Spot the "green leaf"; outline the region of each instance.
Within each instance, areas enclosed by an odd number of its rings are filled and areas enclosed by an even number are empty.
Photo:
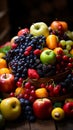
[[[5,53],[6,54],[11,48],[11,46],[6,46],[2,48],[0,48],[0,52]]]

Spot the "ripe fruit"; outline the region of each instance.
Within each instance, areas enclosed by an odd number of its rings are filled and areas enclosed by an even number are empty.
[[[50,117],[52,109],[53,108],[51,100],[47,98],[41,98],[43,99],[38,98],[40,99],[36,99],[33,104],[33,108],[35,116],[40,119],[45,119]]]
[[[32,24],[30,27],[30,34],[33,34],[35,36],[44,35],[46,38],[49,34],[48,26],[43,22],[39,22]]]
[[[36,98],[47,98],[48,97],[48,93],[46,88],[39,88],[35,90],[35,92]]]
[[[2,68],[6,68],[7,66],[6,60],[5,60],[1,58],[0,59],[0,70]]]
[[[56,56],[53,50],[49,49],[45,50],[40,54],[40,59],[43,64],[54,64],[56,60]]]
[[[63,107],[63,109],[65,113],[66,116],[73,117],[73,101],[72,101],[65,103]]]
[[[27,28],[23,28],[25,29],[21,29],[20,32],[19,30],[17,35],[19,36],[29,33],[29,29]]]
[[[15,88],[14,75],[12,74],[1,74],[0,77],[0,91],[3,92],[10,92],[14,90]]]
[[[20,116],[21,112],[21,108],[20,101],[15,97],[8,97],[10,98],[3,99],[1,103],[1,111],[3,115],[6,120],[14,120],[18,118]]]
[[[61,47],[57,47],[54,49],[54,53],[57,55],[62,55],[63,53],[63,49]]]
[[[49,49],[53,49],[57,47],[57,44],[58,40],[57,36],[52,34],[53,35],[49,35],[46,39],[46,44]]]
[[[53,119],[56,120],[62,120],[64,117],[64,110],[62,108],[58,107],[57,107],[53,109],[51,113]]]
[[[0,74],[6,74],[4,73],[9,74],[11,73],[9,68],[1,68],[0,70]]]
[[[25,91],[25,88],[23,87],[17,87],[15,90],[15,96],[18,96],[20,94],[24,95]]]

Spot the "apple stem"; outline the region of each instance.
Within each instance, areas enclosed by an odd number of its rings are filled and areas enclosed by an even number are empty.
[[[6,80],[7,76],[6,73],[5,73],[4,77]]]

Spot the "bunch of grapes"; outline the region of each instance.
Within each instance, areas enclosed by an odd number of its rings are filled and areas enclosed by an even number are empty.
[[[39,75],[41,76],[39,77],[43,77],[55,74],[55,66],[53,65],[54,66],[50,65],[43,65],[40,60],[40,55],[41,51],[45,45],[45,38],[44,36],[40,36],[32,37],[34,36],[30,34],[26,34],[24,35],[19,37],[15,40],[15,44],[16,44],[15,48],[11,49],[6,55],[6,57],[5,57],[8,64],[8,65],[12,71],[12,73],[13,73],[15,77],[15,81],[18,81],[19,78],[27,78],[27,72],[28,68],[33,68],[37,70]]]

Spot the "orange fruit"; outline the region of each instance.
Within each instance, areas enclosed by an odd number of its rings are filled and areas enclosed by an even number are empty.
[[[10,70],[7,68],[1,68],[0,70],[0,74],[9,73],[10,73]]]
[[[57,35],[56,37],[53,33],[52,35],[49,35],[46,39],[46,44],[49,49],[53,49],[57,47],[57,44],[58,40]]]
[[[25,88],[21,87],[17,87],[15,90],[15,96],[18,96],[20,94],[24,94],[25,92]]]
[[[35,90],[35,94],[37,98],[47,98],[48,97],[48,93],[46,89],[47,88],[39,88]]]
[[[0,58],[0,68],[6,68],[7,67],[7,63],[6,60],[5,60],[2,58]]]

